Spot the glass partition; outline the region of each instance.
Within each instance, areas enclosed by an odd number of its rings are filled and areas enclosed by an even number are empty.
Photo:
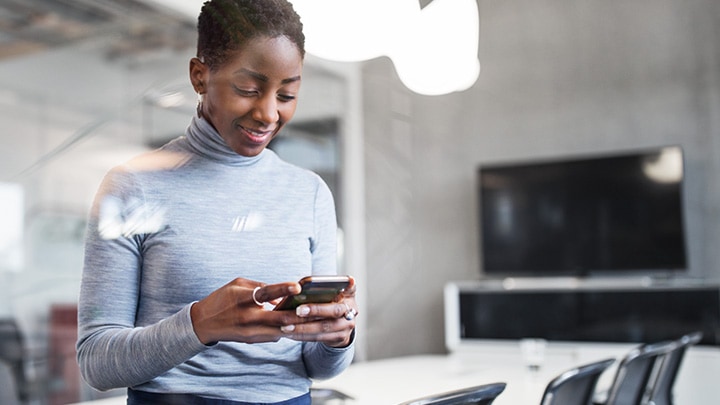
[[[133,2],[76,2],[75,8],[69,2],[37,1],[13,8],[0,4],[0,15],[8,16],[10,24],[0,26],[0,182],[0,284],[0,366],[11,375],[18,394],[30,403],[64,404],[125,393],[122,389],[100,394],[81,382],[75,360],[76,312],[83,258],[83,243],[87,214],[94,194],[107,169],[184,133],[198,102],[187,77],[188,62],[194,51],[194,23]],[[307,60],[298,109],[292,125],[271,145],[285,159],[320,173],[335,193],[339,219],[342,223],[342,156],[340,152],[343,127],[342,110],[347,89],[343,78]],[[54,35],[48,21],[56,25]]]

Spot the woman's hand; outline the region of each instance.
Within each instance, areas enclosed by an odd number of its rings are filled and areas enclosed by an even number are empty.
[[[356,287],[354,278],[350,277],[350,284],[343,293],[339,301],[325,304],[304,304],[297,307],[295,314],[302,322],[288,324],[282,327],[282,331],[286,333],[285,337],[301,341],[319,341],[333,347],[347,347],[351,342],[355,325],[355,317],[359,314],[355,298]],[[280,312],[290,312],[288,311],[276,311]]]
[[[231,341],[253,343],[277,341],[285,335],[279,328],[291,321],[285,320],[286,316],[277,311],[269,311],[254,302],[273,302],[285,296],[300,293],[300,285],[296,282],[291,282],[268,285],[258,282],[242,278],[238,278],[216,290],[206,297],[192,306],[191,311],[191,318],[195,332],[201,342],[206,345],[221,341]],[[260,288],[255,292],[256,286]]]
[[[191,318],[196,335],[203,344],[212,344],[219,341],[232,341],[249,343],[270,342],[276,341],[283,337],[301,341],[320,341],[334,347],[343,347],[349,345],[355,324],[354,317],[357,313],[355,298],[355,284],[353,279],[343,294],[340,301],[326,304],[305,304],[298,307],[296,311],[270,311],[257,303],[269,302],[276,303],[285,296],[297,294],[302,290],[298,282],[290,282],[267,285],[247,279],[238,278],[216,290],[204,299],[194,304],[191,309]]]

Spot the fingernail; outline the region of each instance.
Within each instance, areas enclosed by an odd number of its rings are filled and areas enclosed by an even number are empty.
[[[310,312],[310,308],[307,306],[298,306],[296,310],[296,314],[299,316],[305,316],[309,314]]]
[[[294,331],[295,329],[295,325],[285,325],[280,328],[283,333],[289,333]]]

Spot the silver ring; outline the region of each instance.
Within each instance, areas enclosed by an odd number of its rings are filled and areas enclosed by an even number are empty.
[[[354,319],[357,314],[357,311],[349,306],[346,302],[345,304],[347,308],[347,311],[344,316],[345,319],[349,321],[355,320]]]
[[[264,303],[257,300],[256,295],[257,291],[262,287],[258,286],[256,287],[255,287],[252,294],[252,298],[255,304],[262,307],[264,306]]]

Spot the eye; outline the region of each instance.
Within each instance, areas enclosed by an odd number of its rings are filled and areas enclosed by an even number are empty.
[[[234,91],[239,95],[245,97],[251,97],[255,96],[259,94],[258,90],[254,89],[246,89],[235,86],[233,86]]]
[[[284,102],[289,102],[294,100],[297,98],[293,95],[287,94],[278,94],[278,99]]]

